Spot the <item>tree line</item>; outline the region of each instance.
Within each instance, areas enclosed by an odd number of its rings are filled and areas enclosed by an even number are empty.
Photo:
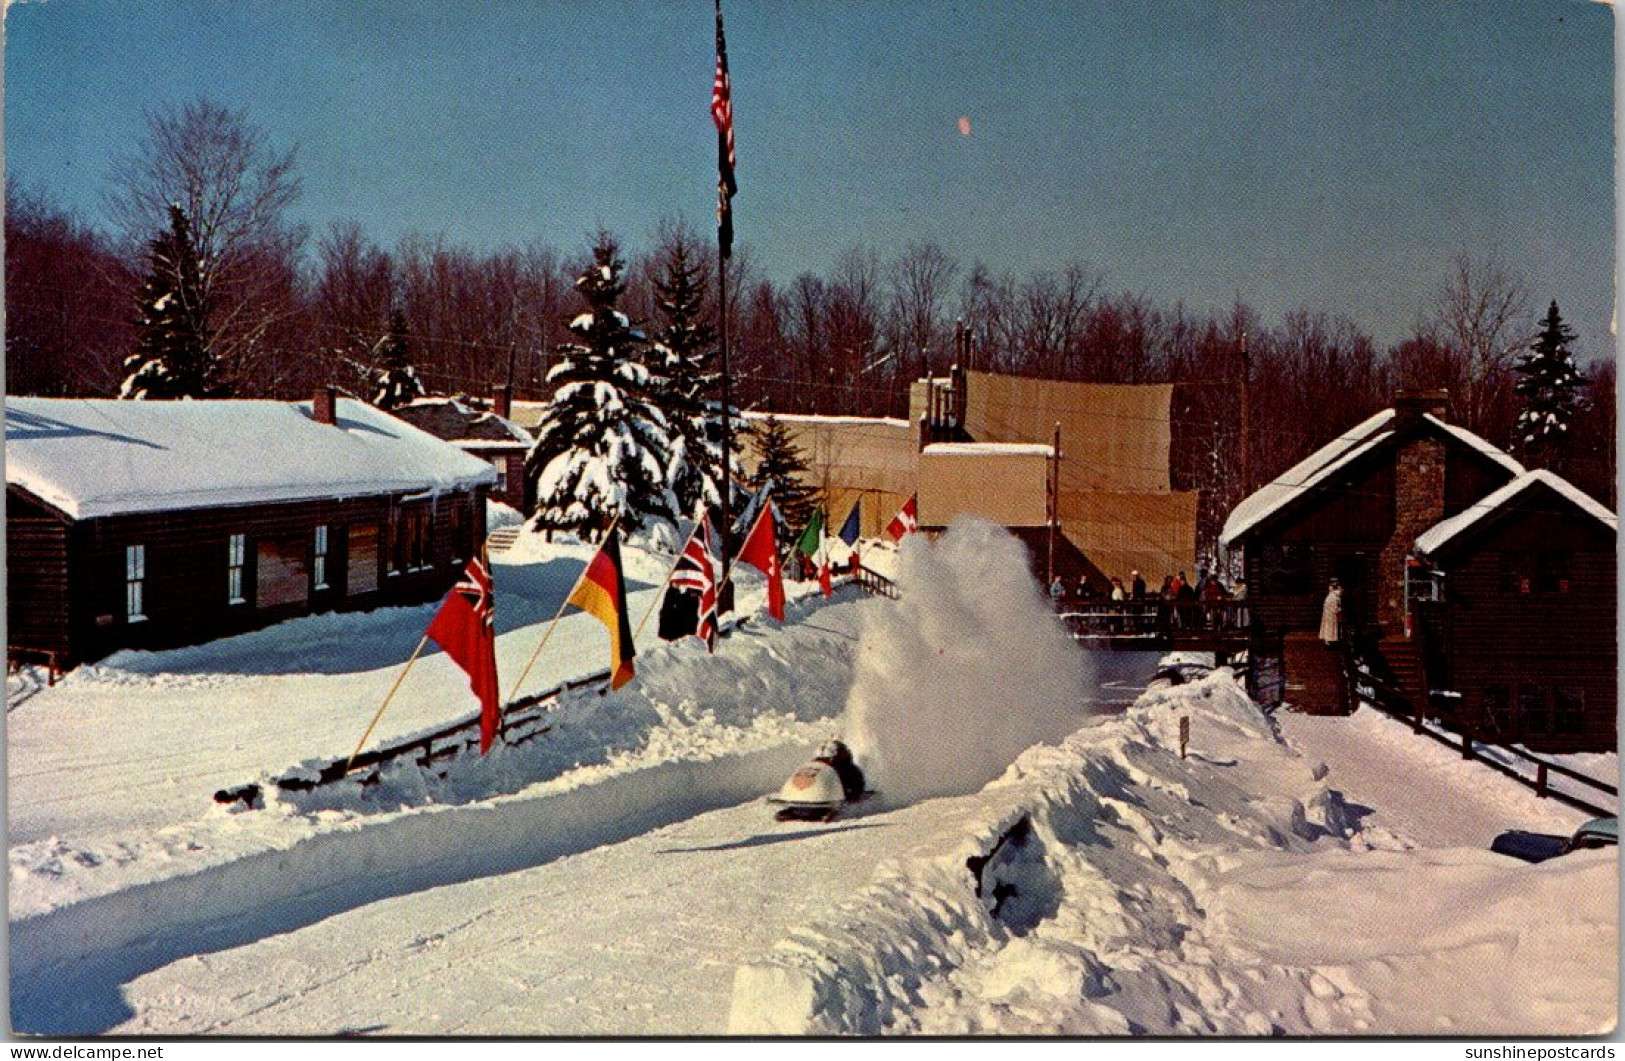
[[[1606,359],[1582,367],[1566,385],[1565,429],[1531,444],[1518,428],[1532,401],[1521,365],[1542,342],[1573,351],[1551,291],[1539,294],[1503,263],[1458,254],[1440,291],[1419,293],[1420,312],[1410,336],[1383,346],[1336,310],[1304,307],[1268,321],[1242,301],[1215,311],[1157,304],[1141,294],[1109,290],[1104,270],[1080,260],[1016,275],[958,259],[931,242],[884,253],[854,246],[823,272],[807,271],[784,283],[762,274],[743,245],[728,262],[730,357],[736,405],[785,412],[904,416],[910,382],[954,360],[956,323],[970,330],[970,368],[1085,382],[1174,382],[1172,474],[1175,488],[1204,490],[1201,536],[1206,540],[1243,492],[1287,468],[1338,430],[1389,404],[1399,388],[1442,387],[1450,391],[1453,419],[1534,464],[1555,467],[1597,497],[1614,504],[1614,364]],[[111,167],[105,227],[89,224],[9,176],[6,187],[7,371],[11,393],[111,397],[127,387],[154,326],[152,277],[173,254],[178,213],[194,258],[200,340],[212,361],[211,394],[296,399],[327,383],[372,400],[387,379],[399,394],[404,370],[427,392],[481,395],[504,383],[519,397],[550,400],[556,389],[547,378],[580,344],[568,327],[586,308],[576,280],[594,263],[593,254],[532,242],[476,251],[439,236],[410,235],[385,248],[352,222],[313,235],[291,220],[301,189],[295,152],[276,149],[245,113],[204,100],[153,109],[145,137]],[[627,253],[616,301],[634,328],[661,322],[661,287],[676,247],[696,277],[716,278],[716,251],[681,221],[661,221],[641,252]],[[689,292],[694,320],[716,321],[716,283]],[[1243,375],[1249,380],[1248,445],[1241,442]]]

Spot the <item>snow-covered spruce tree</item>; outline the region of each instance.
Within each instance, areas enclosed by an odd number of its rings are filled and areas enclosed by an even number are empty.
[[[148,271],[139,294],[140,313],[136,351],[124,361],[127,375],[120,388],[120,397],[131,399],[169,399],[219,397],[223,392],[216,379],[216,363],[210,347],[207,309],[202,291],[198,258],[188,219],[179,205],[169,207],[169,229],[153,239],[148,246]]]
[[[412,363],[409,330],[404,312],[396,307],[391,314],[389,331],[380,344],[378,361],[371,378],[372,404],[383,410],[392,410],[407,404],[426,393]]]
[[[527,459],[527,473],[536,484],[536,525],[597,538],[619,516],[628,531],[639,528],[649,519],[675,516],[675,499],[665,480],[670,448],[666,418],[656,403],[653,378],[644,362],[649,342],[616,307],[624,289],[618,246],[607,234],[600,234],[593,251],[594,261],[575,281],[588,309],[568,324],[575,339],[558,347],[563,359],[549,371],[547,380],[557,387],[541,417],[537,440]]]
[[[751,434],[760,457],[756,470],[749,481],[752,488],[758,490],[765,484],[771,484],[771,496],[780,520],[776,531],[780,544],[792,541],[805,527],[816,505],[816,491],[807,485],[802,477],[808,470],[807,461],[792,440],[788,428],[774,416],[770,415],[751,428]]]
[[[659,402],[669,422],[670,452],[666,474],[681,514],[692,515],[702,503],[709,508],[720,506],[721,428],[720,404],[713,397],[719,377],[713,367],[717,353],[715,330],[705,318],[706,266],[692,241],[680,230],[669,240],[661,255],[662,275],[654,281],[656,307],[665,323],[654,346],[654,365],[658,371]],[[730,471],[740,474],[736,445]]]
[[[1516,451],[1525,462],[1546,467],[1560,462],[1566,438],[1577,412],[1581,389],[1585,382],[1574,361],[1568,345],[1576,337],[1561,319],[1557,303],[1553,300],[1535,340],[1515,366],[1519,376],[1514,388],[1523,402],[1514,433]]]

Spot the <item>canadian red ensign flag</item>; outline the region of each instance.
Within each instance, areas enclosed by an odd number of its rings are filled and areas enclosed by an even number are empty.
[[[477,558],[470,561],[461,580],[449,591],[426,633],[468,674],[471,688],[481,704],[481,754],[485,754],[493,743],[499,723],[497,666],[494,651],[494,603],[491,577],[482,560]]]

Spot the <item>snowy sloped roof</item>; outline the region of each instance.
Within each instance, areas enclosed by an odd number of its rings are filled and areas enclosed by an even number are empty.
[[[1393,409],[1386,409],[1343,433],[1246,498],[1231,511],[1220,537],[1221,545],[1227,547],[1246,532],[1357,457],[1368,451],[1372,445],[1393,433],[1389,426],[1395,414]]]
[[[336,426],[312,420],[310,404],[255,400],[135,401],[11,397],[5,400],[6,480],[77,520],[134,513],[413,491],[458,489],[496,482],[492,465],[366,404],[343,398],[336,403]]]
[[[499,416],[492,412],[473,408],[458,399],[443,398],[420,398],[392,411],[395,416],[441,439],[463,446],[478,445],[496,449],[498,443],[529,447],[535,440],[523,427],[509,419]]]
[[[1221,546],[1228,547],[1266,519],[1314,489],[1342,469],[1392,438],[1397,433],[1393,425],[1396,410],[1389,408],[1378,413],[1340,435],[1243,501],[1232,511],[1220,536]],[[1526,471],[1519,462],[1481,437],[1462,427],[1443,421],[1430,413],[1421,417],[1425,424],[1504,468],[1516,477]]]
[[[994,455],[1052,456],[1053,452],[1051,445],[1038,443],[961,442],[959,443],[934,443],[926,445],[922,452],[927,455],[953,456]]]
[[[1615,514],[1560,476],[1544,469],[1525,473],[1456,515],[1437,524],[1417,538],[1414,546],[1422,554],[1433,555],[1462,533],[1486,518],[1535,484],[1541,484],[1551,489],[1583,511],[1617,533],[1618,521]]]

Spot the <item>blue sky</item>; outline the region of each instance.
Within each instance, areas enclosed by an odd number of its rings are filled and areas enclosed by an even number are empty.
[[[1082,259],[1104,271],[1108,287],[1209,310],[1242,296],[1272,319],[1299,305],[1345,313],[1384,342],[1404,336],[1434,297],[1456,252],[1499,256],[1525,276],[1539,305],[1555,297],[1591,356],[1607,350],[1613,285],[1612,10],[1584,0],[1494,4],[1291,0],[1274,2],[725,0],[739,149],[737,237],[775,281],[827,270],[841,250],[862,242],[885,256],[930,239],[957,257],[1020,273]],[[573,255],[601,225],[640,245],[663,217],[681,215],[708,229],[714,207],[715,143],[708,112],[714,29],[709,1],[421,2],[417,0],[29,0],[6,12],[5,143],[8,172],[96,221],[113,156],[138,139],[144,106],[205,96],[248,111],[278,145],[297,144],[305,190],[296,212],[315,231],[352,218],[385,245],[414,230],[479,248],[541,240]]]

